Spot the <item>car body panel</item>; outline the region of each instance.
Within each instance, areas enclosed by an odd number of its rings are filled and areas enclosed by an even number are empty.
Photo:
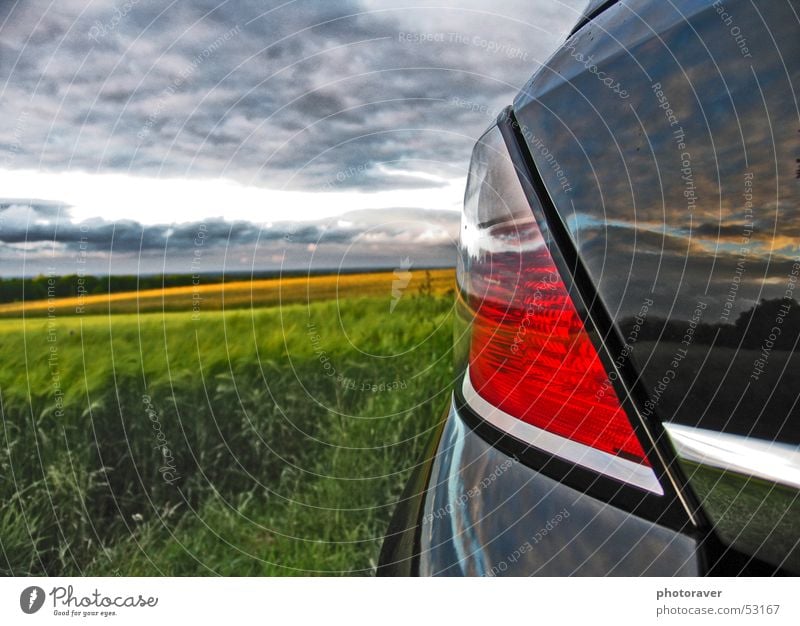
[[[617,575],[696,575],[701,567],[695,539],[648,521],[559,483],[490,445],[472,430],[453,402],[433,466],[421,522],[420,575],[469,575],[478,576],[523,575],[589,575],[594,576]]]
[[[642,418],[744,438],[758,445],[780,444],[796,451],[800,442],[800,363],[796,349],[800,335],[800,311],[794,291],[800,275],[798,236],[800,114],[794,86],[800,82],[800,44],[797,2],[766,3],[629,0],[608,8],[574,35],[531,80],[513,106],[529,150],[578,257],[624,342],[632,347],[629,358],[649,398],[638,407]],[[755,478],[740,467],[723,470],[683,458],[681,467],[722,540],[778,567],[800,572],[797,487]]]
[[[800,360],[793,349],[800,336],[800,309],[794,308],[777,323],[783,296],[798,277],[797,213],[800,195],[797,173],[800,139],[797,103],[788,78],[800,82],[800,62],[780,63],[800,57],[800,42],[788,3],[767,3],[761,11],[765,25],[749,2],[730,2],[730,9],[752,30],[752,58],[743,65],[734,41],[710,3],[678,2],[674,11],[658,2],[628,2],[609,8],[568,43],[625,87],[630,96],[624,100],[573,57],[573,50],[564,46],[518,97],[514,110],[521,125],[533,129],[547,154],[553,154],[571,182],[565,192],[540,148],[528,141],[531,154],[601,298],[623,332],[630,329],[644,302],[652,300],[644,326],[638,333],[632,358],[649,386],[654,387],[666,369],[678,370],[667,391],[660,396],[653,412],[665,421],[800,445],[800,419],[795,408]],[[773,325],[781,331],[762,373],[755,368]],[[676,124],[669,121],[652,86],[659,84],[675,114]],[[669,367],[686,336],[688,352],[678,368]],[[752,189],[752,211],[746,207],[745,190]],[[769,35],[788,45],[776,49]]]

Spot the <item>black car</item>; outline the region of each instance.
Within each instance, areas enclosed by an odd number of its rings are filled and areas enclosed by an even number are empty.
[[[384,541],[378,572],[385,575],[800,575],[800,215],[800,1],[625,0],[593,3],[567,40],[537,72],[474,147],[462,214],[455,340],[457,377],[447,415],[402,497]]]

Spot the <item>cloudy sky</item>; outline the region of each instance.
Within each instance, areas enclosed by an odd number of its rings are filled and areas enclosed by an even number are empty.
[[[0,275],[38,274],[54,266],[59,273],[75,273],[77,253],[88,259],[91,273],[187,272],[201,231],[205,271],[354,266],[392,266],[409,254],[416,266],[450,264],[469,155],[475,139],[563,39],[578,16],[584,0],[411,1],[407,0],[328,0],[324,1],[186,0],[169,2],[145,0],[18,0],[0,4]]]

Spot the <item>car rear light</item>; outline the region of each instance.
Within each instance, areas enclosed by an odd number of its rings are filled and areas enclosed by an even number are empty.
[[[469,341],[463,387],[464,399],[479,416],[525,443],[572,462],[659,494],[662,490],[551,255],[529,205],[499,129],[495,126],[483,137],[474,150],[466,192],[460,242],[461,254],[458,277],[462,303],[470,321],[466,331]]]

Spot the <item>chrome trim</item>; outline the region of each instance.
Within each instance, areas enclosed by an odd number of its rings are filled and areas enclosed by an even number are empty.
[[[528,444],[557,457],[582,466],[618,480],[660,495],[664,492],[652,468],[631,461],[554,434],[522,421],[492,405],[479,395],[472,384],[468,367],[462,385],[462,392],[467,403],[480,417],[503,431]]]
[[[788,444],[709,430],[679,424],[665,423],[664,426],[672,441],[679,457],[685,460],[766,480],[798,489],[800,489],[800,446],[793,446]]]

